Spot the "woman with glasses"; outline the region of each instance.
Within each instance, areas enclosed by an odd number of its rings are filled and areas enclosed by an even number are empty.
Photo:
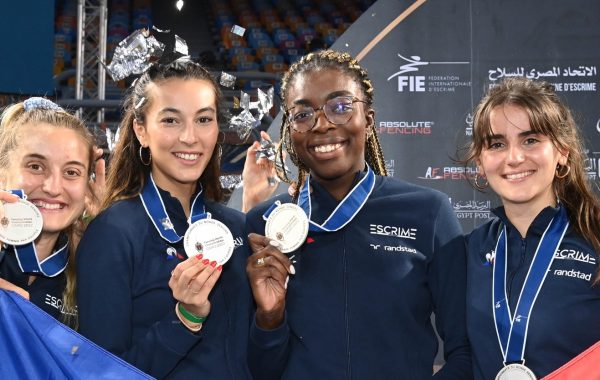
[[[348,54],[327,50],[308,54],[292,66],[283,78],[282,93],[285,112],[281,129],[282,142],[299,171],[293,196],[280,195],[256,207],[247,214],[247,227],[252,254],[248,259],[246,268],[257,307],[249,339],[249,364],[256,379],[388,379],[424,379],[432,377],[438,343],[430,318],[435,310],[437,330],[444,341],[445,366],[436,374],[436,378],[467,379],[471,377],[471,363],[465,323],[465,248],[461,230],[445,194],[386,177],[385,163],[374,127],[373,88],[365,70]]]

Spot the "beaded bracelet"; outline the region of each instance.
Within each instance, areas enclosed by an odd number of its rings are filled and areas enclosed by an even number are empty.
[[[182,316],[187,320],[191,322],[196,324],[200,324],[206,321],[207,320],[207,316],[198,316],[186,310],[181,303],[178,302],[178,309]]]

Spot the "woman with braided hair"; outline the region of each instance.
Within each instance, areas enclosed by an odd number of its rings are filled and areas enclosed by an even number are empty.
[[[439,378],[467,379],[471,377],[471,363],[465,323],[465,249],[461,229],[443,193],[386,177],[385,163],[374,127],[373,88],[366,72],[349,54],[326,50],[308,54],[292,65],[283,78],[282,95],[285,109],[281,130],[283,145],[299,172],[293,196],[280,195],[250,210],[246,221],[252,255],[248,258],[246,267],[256,305],[249,341],[249,365],[256,379],[425,379],[433,377],[433,364],[438,344],[430,318],[435,310],[437,330],[444,341],[445,365],[434,377]],[[297,249],[285,239],[265,237],[279,209],[295,209],[290,203],[299,204],[293,217],[308,216],[308,235],[299,234]]]

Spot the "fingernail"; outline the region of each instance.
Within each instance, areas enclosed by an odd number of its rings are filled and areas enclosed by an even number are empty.
[[[292,265],[290,265],[289,272],[293,275],[295,275],[296,271],[295,272],[295,267]]]
[[[207,265],[209,262],[209,260],[207,259],[205,259],[201,262],[205,265]]]
[[[217,262],[216,261],[212,261],[210,264],[213,268],[216,267]]]
[[[199,254],[195,256],[198,261],[200,261],[203,257],[203,255],[201,254]]]
[[[289,276],[287,276],[286,279],[285,283],[284,288],[287,289],[289,280]]]
[[[270,239],[269,244],[277,248],[280,248],[281,247],[281,243],[279,241],[275,240],[271,240]]]
[[[220,265],[216,268],[218,271],[222,271],[222,265]]]

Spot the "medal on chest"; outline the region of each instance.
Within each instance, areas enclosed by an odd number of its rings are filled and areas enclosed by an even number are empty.
[[[501,369],[497,375],[495,379],[498,380],[537,380],[537,378],[533,372],[523,364],[514,363],[506,366]]]
[[[204,258],[210,261],[215,261],[220,265],[225,264],[231,257],[234,247],[234,238],[226,225],[216,219],[212,219],[211,214],[205,211],[202,188],[198,193],[192,203],[186,234],[182,238],[175,230],[174,226],[169,217],[160,194],[151,174],[142,192],[140,198],[148,216],[162,238],[170,243],[177,243],[183,239],[184,249],[188,257],[196,256],[202,254]]]
[[[525,379],[536,379],[534,373],[524,365],[525,361],[525,350],[528,328],[533,307],[555,255],[554,254],[560,245],[569,224],[566,211],[563,206],[559,206],[559,210],[547,227],[540,240],[521,290],[515,310],[511,312],[506,291],[506,281],[508,248],[506,226],[502,229],[496,245],[492,284],[492,306],[498,341],[501,349],[505,365],[496,376],[496,380]]]

